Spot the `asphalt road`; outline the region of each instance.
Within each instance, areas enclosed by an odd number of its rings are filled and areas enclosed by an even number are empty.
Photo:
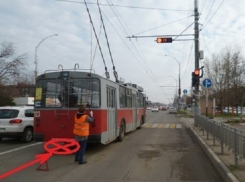
[[[0,180],[2,182],[78,182],[142,182],[177,182],[181,181],[196,182],[220,182],[222,181],[200,147],[195,140],[190,137],[184,124],[180,122],[179,118],[174,114],[168,114],[167,111],[161,111],[158,113],[153,113],[147,110],[147,123],[142,129],[134,131],[126,135],[123,142],[113,142],[107,145],[93,144],[88,145],[85,157],[88,163],[84,165],[75,164],[73,155],[54,155],[48,161],[49,171],[37,171],[38,164],[32,165],[18,172]],[[35,155],[45,153],[42,143],[38,143],[34,142],[30,144],[23,144],[16,140],[3,140],[0,144],[0,176],[5,173],[15,168],[23,165],[31,161],[35,160]],[[21,147],[27,147],[25,148],[19,149]],[[18,149],[15,152],[13,149]]]

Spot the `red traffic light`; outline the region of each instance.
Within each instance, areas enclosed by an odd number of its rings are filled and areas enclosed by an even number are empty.
[[[194,71],[194,73],[197,77],[198,74],[199,77],[200,70],[198,69]]]
[[[156,42],[157,40],[157,43],[172,43],[172,38],[157,38]]]

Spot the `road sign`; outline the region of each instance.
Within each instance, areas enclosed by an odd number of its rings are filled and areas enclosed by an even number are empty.
[[[185,88],[183,91],[184,94],[187,94],[187,90]]]
[[[212,82],[211,79],[207,79],[207,78],[203,80],[203,87],[208,88],[210,88],[212,86]]]

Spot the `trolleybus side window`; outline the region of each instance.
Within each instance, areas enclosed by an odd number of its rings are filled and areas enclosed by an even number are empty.
[[[114,108],[115,106],[115,90],[109,87],[107,87],[107,107],[110,108]]]
[[[126,92],[127,92],[126,96],[127,100],[127,108],[132,108],[132,90],[131,89],[127,89]]]
[[[126,106],[126,88],[125,88],[121,86],[119,87],[120,97],[120,108],[125,108]]]
[[[143,94],[138,92],[137,95],[137,107],[143,108]]]
[[[74,86],[78,100],[77,98],[77,105],[86,105],[90,107],[99,107],[100,105],[100,83],[98,79],[73,79]]]

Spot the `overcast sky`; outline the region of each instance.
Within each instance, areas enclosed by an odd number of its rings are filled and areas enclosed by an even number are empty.
[[[138,84],[144,88],[149,100],[167,103],[172,102],[172,99],[176,93],[176,88],[167,86],[176,86],[178,81],[179,67],[178,61],[180,62],[181,92],[186,88],[190,94],[191,80],[191,73],[194,69],[194,41],[176,41],[166,44],[156,44],[156,37],[146,38],[128,39],[127,36],[178,35],[186,30],[183,34],[194,34],[194,0],[103,0],[100,1],[102,14],[109,42],[114,63],[119,76],[127,82]],[[44,40],[40,45],[37,52],[38,62],[38,74],[42,73],[46,70],[57,70],[60,63],[65,69],[72,69],[77,62],[80,69],[89,69],[94,56],[93,68],[97,74],[104,76],[105,68],[98,47],[95,52],[96,43],[94,34],[91,28],[88,14],[85,7],[84,1],[75,0],[71,2],[64,2],[52,0],[0,0],[0,42],[6,41],[11,42],[15,45],[18,54],[27,53],[28,70],[32,73],[35,69],[35,47],[46,37],[51,36]],[[244,44],[245,40],[244,32],[245,26],[245,0],[199,0],[198,4],[200,15],[200,50],[204,50],[205,58],[210,58],[212,53],[218,53],[223,49],[227,47],[235,47],[240,49],[244,57],[245,55],[245,48]],[[112,71],[112,65],[103,29],[100,30],[101,21],[97,4],[88,4],[94,26],[100,41],[104,58],[108,69],[110,73],[111,80],[115,80]],[[185,38],[193,39],[193,35],[188,37],[180,37],[176,40]],[[95,3],[96,1],[91,0],[86,3]],[[58,34],[58,36],[52,36],[50,35]],[[201,67],[203,60],[200,60]]]

